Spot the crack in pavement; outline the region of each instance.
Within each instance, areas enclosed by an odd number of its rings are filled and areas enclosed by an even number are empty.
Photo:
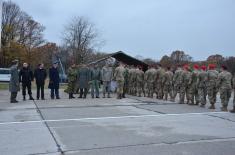
[[[234,122],[235,124],[235,121],[230,119],[219,116],[210,114],[203,114],[211,117],[217,118],[231,122]]]

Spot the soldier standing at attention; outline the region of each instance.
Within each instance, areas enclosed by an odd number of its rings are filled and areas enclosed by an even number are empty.
[[[222,66],[222,71],[223,72],[219,73],[217,83],[218,88],[219,88],[221,103],[222,104],[221,111],[228,111],[227,108],[229,100],[231,96],[232,86],[232,75],[231,73],[227,71],[227,66],[223,65]]]
[[[124,69],[125,67],[124,78],[124,85],[122,97],[125,98],[126,97],[125,94],[128,93],[129,80],[128,79],[129,74],[129,70],[127,65],[125,65]]]
[[[101,72],[97,65],[94,65],[93,69],[91,69],[91,95],[93,99],[95,95],[96,98],[99,98],[99,84],[101,80]]]
[[[188,76],[189,73],[188,69],[189,71],[189,67],[188,65],[184,65],[184,70],[183,70],[179,79],[180,83],[180,92],[179,96],[180,100],[179,99],[179,104],[184,104],[184,101],[186,92],[186,88],[189,81]]]
[[[183,71],[181,67],[182,66],[178,66],[178,67],[173,76],[173,100],[174,102],[177,95],[178,92],[179,94],[180,89],[180,85],[181,87],[180,82],[181,75]]]
[[[164,95],[164,100],[167,100],[168,98],[168,94],[170,95],[171,101],[173,97],[172,90],[172,86],[173,74],[170,67],[167,67],[167,71],[165,73],[163,77],[163,83],[164,89],[163,87]]]
[[[114,74],[114,79],[117,83],[117,99],[122,99],[123,90],[124,84],[124,75],[125,69],[123,63],[120,62],[119,66],[115,69]]]
[[[201,107],[205,107],[206,103],[207,90],[206,87],[207,77],[206,66],[202,65],[204,66],[201,66],[201,70],[199,74],[198,75],[197,85],[198,89],[198,94],[199,94]]]
[[[69,94],[69,99],[75,98],[73,95],[76,83],[77,76],[77,72],[76,65],[74,62],[68,70],[68,86],[67,91]]]
[[[90,72],[88,68],[85,64],[82,64],[77,74],[78,82],[78,86],[80,90],[80,94],[79,98],[83,98],[85,99],[87,95],[89,85],[88,87],[88,83],[90,79]]]
[[[144,76],[144,72],[141,70],[141,66],[139,66],[137,67],[135,73],[136,71],[136,91],[138,96],[141,97],[141,95],[143,91]]]
[[[215,70],[215,64],[209,64],[208,68],[209,70],[207,72],[207,90],[208,96],[211,106],[210,105],[209,109],[215,109],[216,98],[217,90],[218,90],[216,84],[218,76],[219,73]]]
[[[19,79],[18,66],[18,60],[13,60],[12,63],[12,67],[11,65],[10,72],[11,76],[9,84],[9,90],[11,94],[10,97],[10,103],[18,103],[17,99],[16,101],[17,93],[19,91],[20,91]]]
[[[108,98],[110,98],[111,87],[111,83],[113,74],[113,70],[111,66],[107,63],[106,64],[102,69],[101,72],[101,78],[103,82],[103,97],[104,99],[107,92],[108,94]]]
[[[153,96],[155,88],[156,71],[156,70],[153,65],[145,72],[145,79],[146,85],[147,89],[146,87],[146,92],[148,96],[149,97],[153,98]]]
[[[166,72],[164,70],[161,66],[161,64],[159,64],[158,67],[156,74],[156,89],[157,99],[163,99],[163,83],[162,82],[164,73]]]
[[[191,72],[191,76],[188,87],[189,103],[190,101],[189,105],[197,105],[199,104],[199,99],[197,87],[197,81],[199,70],[198,72],[199,67],[196,63],[193,67],[195,69]],[[196,103],[197,104],[195,104],[194,100],[195,98]]]
[[[233,90],[233,108],[234,109],[230,110],[230,112],[235,113],[235,74],[234,74],[232,82]]]

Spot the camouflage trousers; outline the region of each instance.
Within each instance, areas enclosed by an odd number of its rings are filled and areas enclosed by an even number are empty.
[[[207,87],[208,98],[211,104],[215,104],[216,103],[216,99],[217,91],[216,85],[211,85]]]
[[[233,105],[235,108],[235,88],[233,91],[233,97],[234,95],[233,101]]]
[[[167,100],[168,98],[168,93],[171,99],[173,98],[173,94],[172,87],[171,85],[164,85],[163,91],[164,95],[164,99]]]
[[[143,82],[140,82],[140,81],[136,83],[136,91],[139,96],[141,96],[142,93],[144,93],[143,90]]]
[[[180,87],[179,100],[180,98],[179,103],[184,104],[185,97],[186,91],[186,86],[182,86]]]
[[[154,93],[154,82],[148,82],[144,85],[146,86],[145,91],[145,92],[147,95],[147,96],[152,98]]]
[[[231,92],[232,90],[228,88],[221,88],[220,91],[220,95],[221,103],[223,107],[227,107],[228,105],[229,100],[231,96]]]
[[[180,90],[180,85],[179,84],[175,84],[173,87],[173,99],[174,101],[177,95],[178,92],[179,94]]]
[[[76,84],[75,81],[69,81],[68,84],[67,88],[65,92],[70,93],[74,93],[75,88]]]
[[[119,95],[123,94],[124,81],[117,81],[117,94]]]
[[[136,87],[136,83],[132,81],[133,82],[129,82],[129,94],[131,95],[135,95],[136,91],[135,92]]]
[[[207,90],[206,87],[199,87],[198,90],[199,98],[201,105],[205,105],[206,103]]]
[[[157,83],[156,86],[156,91],[155,89],[157,96],[158,99],[163,99],[163,94],[164,96],[163,92],[163,88],[162,83]]]
[[[186,92],[187,96],[186,94],[188,102],[192,104],[194,104],[194,100],[197,102],[195,103],[199,103],[199,98],[198,91],[195,85],[192,85],[188,86],[188,87],[186,91],[187,93]]]

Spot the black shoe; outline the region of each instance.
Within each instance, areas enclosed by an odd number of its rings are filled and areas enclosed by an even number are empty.
[[[36,99],[39,100],[39,98]]]
[[[31,95],[29,99],[30,100],[34,100],[34,99]]]
[[[18,103],[18,101],[16,100],[12,101],[9,103]]]
[[[60,99],[60,97],[56,97],[56,99]]]
[[[96,96],[96,98],[101,98],[98,96]]]
[[[41,100],[45,100],[45,98],[41,98]]]

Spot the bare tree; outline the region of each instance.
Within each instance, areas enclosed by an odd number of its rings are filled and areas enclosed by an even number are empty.
[[[69,53],[71,53],[74,58],[76,63],[84,63],[88,61],[90,55],[94,50],[95,48],[99,47],[103,43],[99,38],[98,32],[94,25],[87,19],[83,17],[74,17],[68,25],[66,25],[64,30],[63,37],[63,41],[66,48]]]
[[[182,51],[176,50],[177,51],[173,51],[170,57],[173,64],[180,64],[187,63],[192,61],[192,57],[184,53],[186,52]]]

